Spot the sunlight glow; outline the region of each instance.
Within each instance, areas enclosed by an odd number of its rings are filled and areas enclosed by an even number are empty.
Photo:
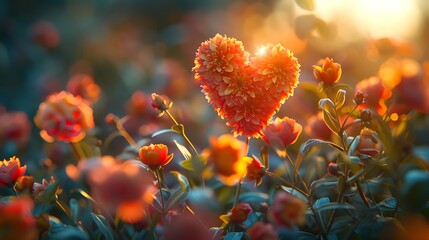
[[[267,47],[263,46],[261,47],[260,47],[256,53],[256,55],[261,55],[259,56],[264,55],[266,54],[266,48]]]

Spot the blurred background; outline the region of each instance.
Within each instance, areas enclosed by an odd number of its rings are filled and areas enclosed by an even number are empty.
[[[410,58],[420,63],[429,60],[429,2],[425,0],[295,0],[213,0],[209,1],[189,0],[142,0],[136,1],[96,0],[89,1],[63,0],[29,1],[16,0],[12,1],[0,1],[0,106],[1,158],[7,158],[18,153],[27,162],[38,162],[46,157],[46,149],[33,120],[39,104],[50,94],[70,88],[67,84],[73,79],[90,79],[100,87],[100,95],[93,105],[97,128],[94,135],[103,140],[110,132],[104,118],[109,112],[121,117],[141,113],[139,120],[125,125],[135,138],[147,136],[163,125],[168,128],[172,124],[167,119],[156,126],[150,125],[156,117],[148,105],[148,97],[153,91],[169,96],[173,102],[174,113],[187,128],[191,139],[201,149],[207,146],[208,136],[231,132],[208,104],[193,77],[192,69],[196,50],[202,42],[219,33],[242,41],[246,50],[252,54],[261,46],[268,43],[280,43],[294,52],[301,65],[301,82],[315,82],[311,68],[320,58],[331,57],[342,65],[343,73],[342,82],[353,85],[364,78],[377,75],[380,65],[392,57]],[[289,99],[277,115],[293,117],[304,126],[306,119],[317,112],[317,98],[298,86],[294,96]],[[21,124],[17,130],[6,132],[13,127],[11,123]],[[20,141],[7,141],[12,137],[21,137]],[[20,113],[6,118],[6,113]]]

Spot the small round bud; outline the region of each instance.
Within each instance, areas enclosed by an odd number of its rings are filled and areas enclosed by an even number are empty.
[[[357,92],[355,95],[353,100],[356,105],[360,105],[364,103],[365,103],[365,102],[367,95],[367,94],[361,92]]]
[[[364,109],[360,111],[360,118],[363,122],[367,122],[371,121],[372,117],[372,113],[370,109]]]
[[[152,107],[160,111],[165,111],[171,108],[172,104],[172,103],[168,97],[164,95],[159,95],[156,93],[152,93],[152,104],[151,102]]]
[[[340,169],[339,165],[333,162],[330,162],[328,165],[327,170],[328,174],[334,176],[339,176],[340,174]]]

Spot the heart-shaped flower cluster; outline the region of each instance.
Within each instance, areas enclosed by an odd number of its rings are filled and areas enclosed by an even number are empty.
[[[220,117],[227,119],[227,125],[232,127],[234,134],[252,137],[259,137],[263,128],[288,97],[292,95],[298,82],[300,64],[290,51],[279,44],[275,45],[269,44],[260,49],[254,57],[244,50],[243,44],[235,39],[217,34],[216,36],[202,43],[196,54],[194,71],[195,79],[199,82],[208,101],[214,108]]]

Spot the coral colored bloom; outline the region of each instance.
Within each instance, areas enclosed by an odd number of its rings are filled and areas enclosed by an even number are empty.
[[[373,157],[379,154],[380,150],[380,146],[379,142],[374,135],[376,133],[369,129],[365,128],[364,130],[363,128],[360,134],[360,139],[357,147],[357,151],[362,154],[368,155],[372,157]]]
[[[155,170],[166,165],[172,160],[174,154],[168,155],[168,148],[166,145],[162,144],[151,144],[148,146],[144,146],[140,148],[139,153],[140,158],[142,162],[150,168],[154,170]]]
[[[260,222],[256,222],[256,223],[246,230],[246,234],[250,237],[250,240],[274,240],[278,239],[278,235],[272,225],[267,223],[267,224]]]
[[[409,110],[414,109],[421,113],[429,113],[429,77],[424,77],[417,75],[406,78],[402,78],[402,81],[397,85],[393,91],[394,95],[398,97],[397,106],[400,107],[401,105],[408,108]]]
[[[370,77],[359,82],[356,86],[356,91],[361,92],[367,95],[365,99],[366,100],[364,104],[359,105],[359,109],[370,108],[376,110],[380,115],[384,115],[387,109],[387,108],[384,102],[386,100],[392,95],[391,91],[383,86],[381,80],[377,77]]]
[[[67,87],[68,91],[74,95],[79,96],[86,100],[90,103],[94,103],[97,102],[100,96],[101,89],[100,88],[94,81],[92,77],[88,75],[82,74],[77,74],[73,76],[72,76],[68,83],[67,82]]]
[[[284,101],[293,94],[293,90],[298,85],[299,65],[291,52],[280,45],[267,45],[265,54],[260,54],[249,60],[249,54],[245,51],[241,42],[235,39],[218,35],[201,44],[197,51],[194,65],[195,78],[199,83],[208,101],[217,112],[220,117],[227,119],[227,125],[231,127],[234,134],[239,135],[243,134],[249,137],[259,137],[262,129]]]
[[[45,190],[51,185],[56,183],[56,181],[54,177],[52,175],[49,181],[49,182],[45,179],[43,179],[41,183],[36,182],[33,184],[32,193],[33,196],[35,200],[40,201],[41,198]],[[61,193],[62,191],[61,189],[57,188],[55,195],[57,195]]]
[[[56,27],[49,22],[45,21],[40,21],[33,25],[31,34],[32,40],[34,43],[47,48],[52,48],[56,47],[59,43],[60,39],[60,37],[56,28]]]
[[[152,107],[162,112],[167,110],[171,108],[172,104],[173,104],[167,96],[163,95],[159,95],[156,93],[152,93],[151,98],[152,96],[152,104],[151,102]]]
[[[262,47],[263,50],[258,52],[260,53],[253,57],[251,65],[256,71],[255,81],[262,84],[263,92],[267,97],[272,97],[271,101],[278,102],[278,104],[283,104],[288,97],[292,96],[296,87],[297,88],[300,69],[300,65],[290,50],[285,48],[281,44],[273,45],[269,44]],[[281,105],[275,107],[277,108]]]
[[[126,105],[126,112],[129,117],[134,118],[139,118],[139,119],[143,118],[148,120],[149,121],[155,120],[158,114],[158,113],[157,109],[154,109],[151,96],[142,91],[135,91]]]
[[[94,127],[93,114],[93,110],[82,98],[74,96],[70,93],[63,91],[62,92],[49,96],[46,101],[40,104],[39,108],[34,120],[37,126],[42,129],[40,134],[45,141],[50,142],[57,140],[68,142],[77,142],[83,139],[87,133],[84,132]]]
[[[91,194],[98,203],[112,215],[118,217],[123,221],[130,223],[135,223],[141,221],[146,214],[145,211],[146,205],[152,201],[155,188],[153,184],[153,177],[149,172],[138,166],[129,162],[118,163],[108,166],[101,166],[91,169],[88,176]]]
[[[326,58],[323,60],[319,60],[318,65],[313,65],[313,73],[316,79],[326,84],[333,84],[339,81],[340,78],[342,74],[341,64],[334,62],[332,58]]]
[[[261,183],[262,179],[266,172],[266,170],[265,168],[258,159],[254,156],[253,155],[251,163],[247,166],[247,172],[245,177],[243,180],[244,182],[248,182],[255,181],[255,186],[257,186]]]
[[[323,115],[320,111],[317,115],[314,115],[309,118],[306,125],[304,129],[306,133],[307,134],[311,137],[317,139],[326,140],[330,140],[332,136],[332,132],[328,127],[324,121],[323,119]]]
[[[2,240],[12,240],[17,239],[34,240],[38,239],[38,231],[35,219],[32,215],[34,204],[29,197],[20,197],[18,198],[12,198],[8,203],[0,202],[0,236]]]
[[[116,159],[111,156],[107,155],[105,156],[89,158],[88,158],[84,161],[79,161],[78,165],[76,166],[72,164],[67,165],[65,169],[68,177],[76,181],[86,178],[91,170],[94,169],[102,167],[107,167],[112,166],[116,164]]]
[[[263,136],[262,138],[266,143],[276,147],[283,150],[289,145],[295,143],[302,131],[302,126],[293,119],[286,117],[282,118],[277,118],[273,121],[268,124],[263,130]]]
[[[271,221],[277,225],[286,227],[291,229],[295,225],[304,223],[305,217],[304,212],[305,214],[306,207],[305,203],[300,199],[288,193],[281,191],[276,194],[273,201],[272,205],[268,211],[268,217]]]
[[[230,222],[234,224],[242,224],[247,218],[250,212],[251,214],[252,210],[252,209],[250,205],[246,203],[238,203],[236,207],[232,208],[230,214]]]
[[[33,188],[34,182],[34,178],[31,176],[20,176],[16,181],[16,185],[15,183],[14,189],[18,192],[22,193],[23,192],[31,193]]]
[[[214,171],[217,175],[221,181],[230,186],[234,185],[244,177],[246,173],[248,163],[252,160],[246,156],[246,145],[244,142],[240,141],[233,136],[228,134],[226,134],[217,138],[215,137],[210,138],[211,147],[207,150],[208,154],[208,161],[213,165]]]
[[[3,161],[0,161],[0,186],[8,185],[14,183],[19,177],[23,176],[27,168],[27,166],[25,165],[21,167],[20,159],[14,156],[8,160],[4,159]]]

